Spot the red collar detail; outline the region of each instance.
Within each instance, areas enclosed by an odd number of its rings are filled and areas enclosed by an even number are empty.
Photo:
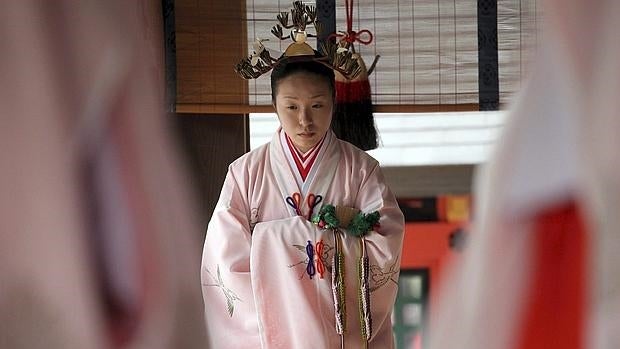
[[[288,147],[296,165],[297,169],[301,176],[303,181],[305,181],[318,155],[320,149],[325,139],[325,137],[319,142],[311,149],[307,153],[303,154],[294,146],[292,141],[287,134],[286,136],[285,134]]]

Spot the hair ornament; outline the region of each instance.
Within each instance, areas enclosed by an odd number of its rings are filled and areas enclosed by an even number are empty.
[[[253,44],[253,52],[247,57],[239,61],[234,68],[237,73],[245,79],[255,79],[270,71],[278,64],[291,61],[317,61],[335,70],[348,79],[353,79],[362,71],[358,61],[348,49],[330,41],[326,44],[321,45],[322,52],[321,56],[317,56],[315,51],[307,42],[308,38],[317,36],[322,31],[322,25],[317,19],[317,12],[314,6],[305,5],[300,1],[294,1],[292,10],[280,12],[276,17],[278,23],[272,27],[271,32],[275,37],[282,41],[290,39],[292,42],[278,58],[274,58],[273,51],[268,50],[263,43],[269,40],[257,38]],[[307,29],[310,24],[314,27],[316,34],[309,33]],[[285,36],[285,30],[290,30],[289,34]]]

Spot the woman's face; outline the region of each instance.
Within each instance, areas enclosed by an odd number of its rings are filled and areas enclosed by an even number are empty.
[[[319,142],[329,129],[331,123],[333,111],[333,97],[327,81],[323,78],[312,73],[300,72],[287,76],[278,82],[274,106],[282,128],[300,151],[306,152]]]

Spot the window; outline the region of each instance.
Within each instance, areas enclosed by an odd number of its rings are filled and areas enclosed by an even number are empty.
[[[486,161],[503,125],[506,112],[494,111],[488,112],[415,113],[411,114],[375,113],[375,121],[380,139],[380,148],[368,152],[384,166],[413,166],[467,164],[479,164]],[[278,127],[279,123],[275,114],[271,113],[263,114],[250,114],[250,145],[252,149],[270,141],[273,134]]]
[[[399,287],[397,297],[392,316],[392,320],[397,349],[421,349],[424,341],[424,328],[426,324],[426,316],[428,313],[428,304],[429,274],[427,269],[415,269],[413,270],[401,270],[399,280]]]

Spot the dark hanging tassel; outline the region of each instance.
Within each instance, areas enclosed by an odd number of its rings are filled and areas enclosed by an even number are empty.
[[[363,150],[371,150],[377,148],[377,132],[375,127],[370,86],[368,76],[372,71],[379,57],[378,55],[372,64],[371,69],[367,71],[363,60],[358,54],[354,54],[358,61],[361,68],[361,72],[354,80],[348,80],[339,73],[336,73],[336,96],[335,111],[331,126],[334,132],[339,139],[349,142]]]

